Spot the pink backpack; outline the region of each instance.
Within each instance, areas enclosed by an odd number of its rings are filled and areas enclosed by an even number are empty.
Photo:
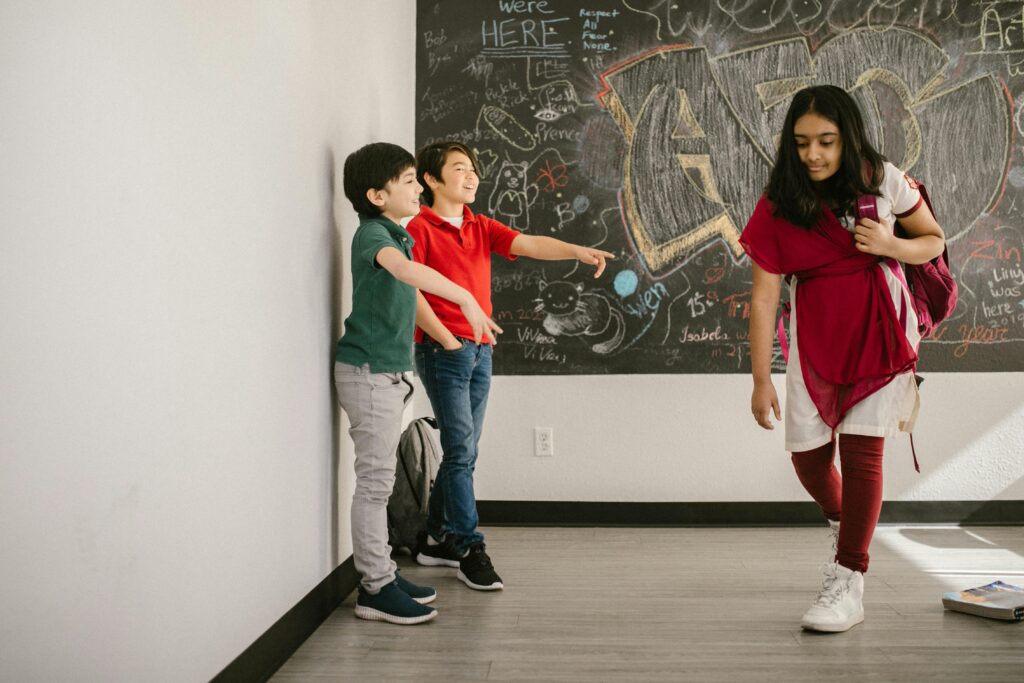
[[[923,338],[932,334],[939,324],[951,315],[955,308],[958,300],[958,289],[949,269],[948,252],[944,247],[943,253],[930,261],[922,264],[902,264],[913,307],[917,316],[919,332]],[[872,195],[863,195],[858,199],[856,209],[857,216],[878,220],[876,197]],[[924,186],[920,184],[919,189],[925,202],[934,215],[934,211]],[[896,230],[903,232],[897,223]]]

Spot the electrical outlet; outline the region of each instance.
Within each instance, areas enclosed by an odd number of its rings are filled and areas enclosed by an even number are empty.
[[[535,438],[534,449],[534,455],[540,457],[553,457],[554,453],[553,438],[553,428],[547,428],[535,427],[534,434]]]

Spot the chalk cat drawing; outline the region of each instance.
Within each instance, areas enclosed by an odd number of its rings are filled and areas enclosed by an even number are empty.
[[[593,352],[600,354],[610,354],[622,344],[625,333],[625,325],[621,313],[611,305],[607,297],[599,292],[583,292],[583,285],[564,281],[549,283],[540,282],[536,310],[545,314],[542,324],[546,332],[554,336],[586,336]]]

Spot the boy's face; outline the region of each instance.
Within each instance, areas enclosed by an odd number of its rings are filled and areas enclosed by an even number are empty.
[[[367,191],[367,196],[370,202],[380,208],[382,215],[397,223],[403,218],[416,215],[419,211],[419,198],[424,188],[417,181],[415,168],[411,166],[400,173],[398,177],[388,181],[382,189],[371,189]]]
[[[458,151],[450,151],[447,156],[441,170],[440,183],[427,173],[426,177],[436,198],[441,198],[449,202],[459,204],[470,204],[474,202],[479,179],[474,166],[466,154]]]

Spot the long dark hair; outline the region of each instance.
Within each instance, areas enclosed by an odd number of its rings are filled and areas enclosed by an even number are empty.
[[[776,213],[792,223],[809,229],[820,221],[822,199],[843,214],[850,210],[858,197],[865,194],[877,194],[882,179],[884,158],[874,148],[867,138],[861,113],[852,97],[841,88],[829,84],[803,89],[795,94],[788,110],[781,134],[777,156],[765,193],[774,206]],[[835,174],[816,186],[800,159],[794,134],[795,122],[807,113],[815,113],[833,122],[838,128],[842,145],[840,167]]]

